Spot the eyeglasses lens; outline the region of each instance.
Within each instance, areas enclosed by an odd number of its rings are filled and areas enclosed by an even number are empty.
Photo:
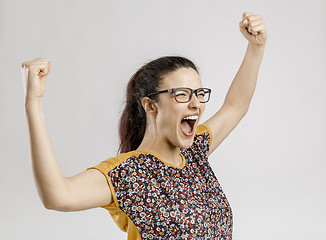
[[[177,89],[175,92],[175,97],[176,101],[181,102],[188,102],[191,94],[191,90],[189,89]]]
[[[182,103],[188,102],[190,101],[191,91],[190,89],[180,89],[182,88],[175,90],[175,98],[177,102],[184,102]],[[196,94],[196,95],[198,99],[201,103],[206,103],[209,99],[210,92],[208,90],[204,89],[199,89]]]
[[[209,93],[209,92],[203,89],[199,89],[201,90],[197,91],[197,97],[200,102],[204,103],[208,101]]]

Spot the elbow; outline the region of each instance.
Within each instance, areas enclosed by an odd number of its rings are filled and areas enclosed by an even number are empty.
[[[65,212],[70,211],[71,202],[69,196],[69,195],[66,189],[62,187],[60,188],[53,186],[47,186],[42,188],[38,188],[38,191],[40,199],[44,207],[49,210],[52,210]]]
[[[244,117],[246,115],[249,109],[249,105],[248,107],[246,107],[240,110],[240,111]]]
[[[51,203],[45,202],[47,203],[43,203],[43,206],[48,210],[53,210],[63,212],[68,212],[72,211],[68,206],[60,204]]]
[[[43,198],[42,201],[44,207],[48,210],[53,210],[63,212],[67,212],[71,211],[71,208],[70,208],[68,203],[62,199],[61,199],[57,197],[50,197],[48,198]]]
[[[43,206],[48,210],[57,210],[59,209],[58,204],[53,201],[49,200],[46,200],[42,199]]]
[[[243,104],[241,105],[241,104],[234,107],[239,113],[243,118],[247,113],[249,109],[250,105],[251,104]]]
[[[56,206],[52,204],[47,202],[43,202],[43,207],[44,205],[45,209],[50,210],[57,210]]]
[[[43,206],[48,210],[53,210],[60,211],[59,208],[60,210],[59,204],[55,202],[52,200],[46,200],[42,199]]]
[[[251,104],[242,104],[244,105],[240,105],[235,108],[240,112],[241,115],[245,116],[247,113],[249,109],[250,105]]]

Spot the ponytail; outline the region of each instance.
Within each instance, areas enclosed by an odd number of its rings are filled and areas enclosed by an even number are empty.
[[[141,97],[136,90],[136,82],[140,74],[140,70],[134,74],[131,78],[127,86],[126,103],[124,110],[120,119],[119,133],[121,142],[119,151],[122,153],[134,150],[139,146],[142,140],[145,133],[146,123],[146,115],[141,103]]]

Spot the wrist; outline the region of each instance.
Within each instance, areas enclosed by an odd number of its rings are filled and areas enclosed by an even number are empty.
[[[261,63],[264,53],[264,45],[262,46],[260,46],[250,43],[249,42],[247,50],[246,55],[250,56],[251,61],[253,62],[257,62],[259,64]]]
[[[25,103],[25,108],[26,110],[31,109],[37,107],[37,108],[42,106],[42,99],[40,98],[33,98],[26,96]]]
[[[248,44],[248,49],[249,49],[253,52],[258,54],[262,54],[264,51],[265,45],[262,45],[254,44],[250,42]]]

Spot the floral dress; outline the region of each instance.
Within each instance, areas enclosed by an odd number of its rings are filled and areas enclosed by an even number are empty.
[[[128,239],[198,239],[232,239],[232,228],[233,224],[232,211],[227,199],[208,161],[208,153],[212,135],[208,125],[201,124],[197,128],[193,144],[189,149],[181,149],[180,154],[183,160],[182,164],[178,167],[173,166],[162,160],[156,154],[149,152],[131,151],[106,160],[92,168],[97,169],[105,175],[112,193],[114,201],[110,204],[102,207],[108,210],[113,219],[121,230],[128,232]]]

